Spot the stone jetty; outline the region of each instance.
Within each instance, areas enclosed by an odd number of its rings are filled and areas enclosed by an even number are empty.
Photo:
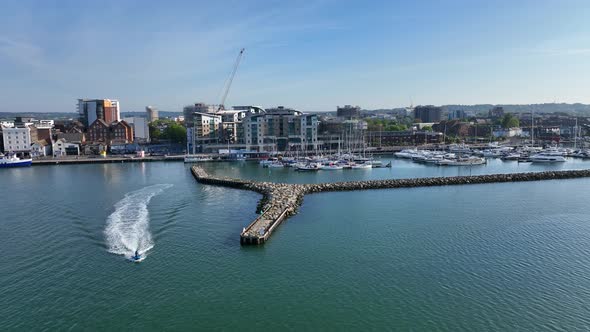
[[[536,181],[545,180],[568,179],[590,177],[590,170],[549,171],[543,172],[500,174],[447,177],[375,180],[369,181],[358,181],[312,184],[290,184],[255,181],[213,176],[200,167],[195,165],[190,169],[197,181],[201,183],[254,191],[263,194],[262,198],[258,205],[257,211],[260,215],[248,227],[244,228],[240,236],[240,243],[245,244],[263,244],[282,221],[297,212],[305,194],[324,192],[378,189],[405,188],[455,185],[512,182]]]

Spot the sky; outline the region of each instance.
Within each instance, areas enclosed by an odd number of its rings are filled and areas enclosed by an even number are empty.
[[[520,104],[553,102],[590,102],[590,0],[505,0],[483,1],[462,0],[370,1],[327,0],[233,1],[119,1],[52,1],[2,0],[0,4],[0,112],[75,112],[78,97],[119,99],[122,111],[143,111],[147,104],[165,111],[181,111],[183,106],[196,102],[219,104],[223,88],[241,47],[246,49],[225,105],[288,106],[304,111],[334,111],[338,105],[351,104],[367,109],[402,107],[412,104]]]

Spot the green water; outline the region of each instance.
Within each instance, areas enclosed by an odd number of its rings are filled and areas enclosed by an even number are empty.
[[[255,217],[256,193],[196,184],[186,166],[180,163],[149,163],[34,167],[2,170],[0,236],[0,330],[255,330],[436,330],[449,331],[500,330],[590,330],[590,219],[587,212],[590,179],[316,194],[306,196],[299,213],[282,224],[263,247],[240,247],[239,236],[241,229]],[[359,179],[420,176],[456,175],[460,172],[489,173],[548,169],[588,168],[589,163],[574,161],[559,165],[541,166],[495,162],[471,170],[418,165],[396,160],[393,169],[359,170],[333,173],[297,174],[289,170],[265,170],[252,163],[207,165],[215,172],[252,178],[293,182],[314,182]],[[125,250],[116,251],[104,232],[110,224],[122,226],[118,239],[131,245],[151,238],[146,260],[138,264],[125,260]],[[148,215],[141,214],[145,205]]]

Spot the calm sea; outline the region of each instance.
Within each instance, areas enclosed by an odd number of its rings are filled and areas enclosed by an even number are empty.
[[[590,194],[590,179],[314,194],[306,196],[299,213],[282,224],[263,247],[240,247],[239,233],[254,217],[259,194],[197,184],[183,163],[134,163],[124,164],[43,166],[1,170],[0,203],[0,330],[197,330],[440,330],[444,331],[507,330],[590,330],[590,216],[587,211]],[[564,169],[590,168],[590,162],[572,160],[560,165],[537,165],[492,161],[488,165],[463,168],[426,166],[395,159],[393,169],[351,170],[299,174],[288,169],[262,169],[255,163],[207,164],[209,171],[231,176],[296,183],[372,179],[443,176]],[[145,252],[146,260],[135,264],[125,259],[136,249]]]

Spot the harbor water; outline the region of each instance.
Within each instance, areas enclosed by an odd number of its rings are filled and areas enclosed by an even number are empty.
[[[308,194],[298,214],[284,222],[263,247],[240,247],[238,234],[255,216],[259,193],[197,184],[185,163],[164,162],[114,164],[41,166],[2,170],[0,234],[0,330],[261,330],[420,330],[463,331],[486,330],[586,330],[590,328],[590,220],[586,211],[590,195],[588,179]],[[210,163],[204,166],[212,173],[259,180],[298,183],[479,174],[590,168],[590,162],[574,160],[559,164],[542,165],[492,160],[486,165],[467,167],[442,167],[421,165],[395,159],[391,169],[346,170],[299,173],[289,169],[266,169],[252,162]],[[137,248],[146,256],[141,263],[130,262],[127,258]]]

